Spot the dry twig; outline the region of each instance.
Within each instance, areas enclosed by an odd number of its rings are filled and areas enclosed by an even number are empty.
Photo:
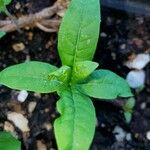
[[[41,11],[34,14],[26,15],[28,16],[23,16],[19,18],[16,20],[17,24],[16,26],[13,21],[9,20],[0,20],[0,31],[9,32],[11,32],[17,30],[17,28],[23,28],[27,26],[32,27],[37,27],[46,32],[56,32],[58,29],[60,22],[60,20],[58,19],[49,19],[58,12],[63,10],[68,6],[61,5],[60,0],[58,0],[53,6],[49,7],[46,8]]]

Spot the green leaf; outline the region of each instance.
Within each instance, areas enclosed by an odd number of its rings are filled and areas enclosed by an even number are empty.
[[[74,89],[69,89],[62,92],[60,100],[57,103],[57,108],[61,115],[55,122],[54,124],[55,134],[57,142],[58,148],[60,150],[88,150],[94,135],[95,128],[96,122],[95,111],[92,103],[90,99],[90,98],[85,95],[81,94],[81,93]]]
[[[69,66],[74,66],[75,62],[88,60],[92,60],[96,47],[99,35],[100,19],[100,11],[99,0],[72,0],[70,5],[62,21],[58,37],[58,48],[62,63]]]
[[[0,11],[4,11],[5,13],[6,9],[6,5],[10,4],[12,0],[0,0]]]
[[[56,79],[63,82],[64,83],[68,83],[70,79],[71,72],[71,68],[67,66],[62,66],[62,67],[53,72],[49,74],[49,79]]]
[[[21,143],[14,137],[9,133],[7,132],[0,132],[0,150],[21,150]]]
[[[6,9],[6,7],[3,0],[0,0],[0,11],[5,11]]]
[[[87,83],[77,85],[82,92],[92,97],[106,99],[114,99],[118,97],[129,97],[133,96],[127,82],[125,80],[114,73],[110,71],[101,69],[101,70],[94,71],[90,77],[86,80]]]
[[[57,70],[57,68],[53,66],[46,63],[41,62],[31,61],[32,62],[28,62],[12,66],[7,68],[0,72],[0,84],[2,84],[14,89],[22,90],[35,91],[33,92],[47,93],[56,91],[62,84],[62,82],[55,80],[49,80],[48,75],[52,72]]]
[[[130,122],[132,118],[133,107],[135,106],[135,98],[133,97],[129,98],[128,99],[123,107],[124,112],[124,116],[126,120],[127,123],[131,123]]]
[[[6,5],[10,4],[12,0],[1,0],[4,1],[5,6]]]
[[[123,107],[124,111],[132,111],[132,109],[135,105],[135,98],[133,97],[129,98],[128,99]]]
[[[132,113],[130,112],[124,112],[124,115],[126,123],[130,123],[132,118]]]
[[[74,82],[80,81],[86,78],[98,67],[98,63],[90,61],[83,61],[81,62],[76,62],[73,68],[72,79],[73,83]]]
[[[5,32],[1,32],[0,30],[0,40],[6,33]]]

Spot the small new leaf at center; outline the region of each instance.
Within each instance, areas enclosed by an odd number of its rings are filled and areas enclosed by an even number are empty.
[[[90,61],[83,61],[79,62],[76,62],[74,66],[73,65],[72,76],[72,82],[75,83],[83,80],[89,76],[98,66],[98,63]]]
[[[57,70],[53,72],[48,75],[49,76],[49,80],[55,80],[55,79],[60,81],[64,83],[68,83],[70,79],[71,73],[71,68],[68,66],[64,66],[66,65],[63,66]]]

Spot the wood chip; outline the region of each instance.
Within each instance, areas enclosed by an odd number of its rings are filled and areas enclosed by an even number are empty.
[[[47,150],[46,146],[41,140],[37,140],[37,150]]]
[[[26,48],[25,47],[24,43],[16,43],[12,45],[13,50],[17,51],[16,52],[22,51]]]
[[[14,112],[9,112],[7,115],[8,120],[12,121],[15,125],[17,127],[23,132],[28,132],[30,130],[28,126],[28,121],[22,114]]]
[[[7,121],[5,121],[4,126],[4,130],[10,132],[14,132],[15,130],[14,126],[9,122]]]

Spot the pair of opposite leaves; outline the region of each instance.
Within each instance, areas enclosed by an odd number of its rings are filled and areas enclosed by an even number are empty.
[[[59,53],[63,66],[59,69],[56,67],[46,63],[32,61],[17,65],[9,67],[3,70],[0,74],[0,83],[14,89],[22,90],[22,89],[36,92],[47,93],[57,91],[61,99],[57,103],[57,108],[61,115],[54,123],[55,134],[59,150],[88,150],[94,135],[96,121],[95,110],[89,96],[97,98],[108,99],[114,99],[118,96],[127,97],[132,96],[129,88],[127,83],[121,78],[115,74],[109,71],[105,70],[101,70],[93,71],[97,68],[98,64],[91,61],[95,52],[99,34],[100,18],[100,11],[99,0],[72,0],[70,5],[62,21],[59,33],[58,43],[58,47]]]

